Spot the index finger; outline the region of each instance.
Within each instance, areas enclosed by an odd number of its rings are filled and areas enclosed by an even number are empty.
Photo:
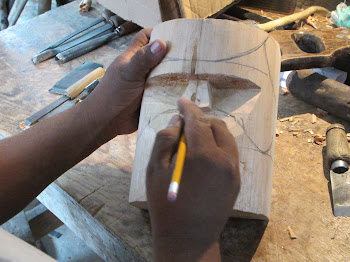
[[[189,150],[198,150],[202,149],[203,145],[212,147],[217,145],[216,144],[211,127],[211,122],[209,118],[207,118],[200,108],[192,102],[184,98],[180,98],[178,101],[178,106],[180,111],[183,115],[185,124],[184,125],[184,129]]]

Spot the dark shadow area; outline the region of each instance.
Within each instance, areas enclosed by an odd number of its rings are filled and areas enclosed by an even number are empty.
[[[220,243],[222,259],[223,262],[243,262],[250,261],[253,257],[257,249],[268,224],[268,221],[258,220],[254,220],[235,218],[230,218],[227,223],[223,232],[221,236]]]
[[[292,38],[299,48],[303,51],[307,53],[320,53],[324,51],[325,51],[325,45],[323,41],[319,36],[310,33],[298,32],[300,33],[295,33],[291,35]]]

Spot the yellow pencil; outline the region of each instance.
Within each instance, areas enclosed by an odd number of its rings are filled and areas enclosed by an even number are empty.
[[[187,146],[186,145],[186,140],[184,132],[181,136],[177,152],[177,158],[175,163],[175,167],[173,173],[171,181],[169,188],[167,197],[170,202],[174,202],[177,198],[178,191],[181,179],[184,164],[186,153]]]

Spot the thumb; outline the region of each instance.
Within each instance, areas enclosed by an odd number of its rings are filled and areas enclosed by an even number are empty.
[[[123,71],[124,77],[130,81],[137,81],[144,82],[147,76],[152,69],[161,62],[166,53],[166,44],[162,39],[157,39],[139,49],[131,58],[129,62],[125,66]]]

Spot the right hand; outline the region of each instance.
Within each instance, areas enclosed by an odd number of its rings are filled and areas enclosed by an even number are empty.
[[[159,132],[156,139],[147,172],[147,196],[152,225],[152,229],[156,254],[160,250],[171,248],[175,253],[174,246],[187,245],[192,251],[186,250],[187,253],[196,250],[196,244],[200,249],[210,246],[218,241],[221,232],[231,212],[240,188],[239,160],[237,148],[233,137],[222,120],[206,117],[202,111],[194,103],[181,98],[178,103],[180,111],[184,116],[184,130],[187,142],[187,152],[177,200],[173,202],[167,201],[167,193],[171,178],[175,160],[177,148],[182,129],[182,120],[180,116],[174,116],[166,129]]]

